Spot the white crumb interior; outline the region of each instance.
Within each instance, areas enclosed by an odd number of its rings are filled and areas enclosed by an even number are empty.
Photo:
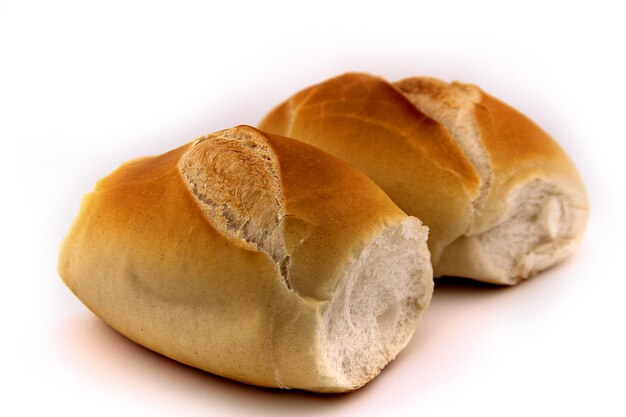
[[[572,207],[555,186],[540,180],[534,180],[514,191],[511,195],[509,203],[509,209],[498,225],[479,236],[483,249],[490,263],[497,268],[505,271],[507,277],[524,278],[554,263],[554,256],[565,257],[569,252],[566,248],[572,248],[568,234],[571,233],[576,216]]]
[[[417,219],[410,217],[401,223],[380,233],[363,251],[347,272],[324,314],[323,345],[329,371],[340,384],[345,386],[358,387],[373,377],[406,346],[418,324],[422,312],[428,305],[432,292],[432,272],[429,253],[426,246],[427,230]]]

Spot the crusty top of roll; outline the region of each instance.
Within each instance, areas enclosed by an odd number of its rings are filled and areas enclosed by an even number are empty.
[[[378,183],[403,210],[422,219],[430,228],[430,245],[436,275],[459,275],[490,282],[512,284],[554,264],[570,253],[583,232],[588,210],[586,193],[575,167],[560,146],[530,119],[474,86],[457,82],[449,84],[433,78],[413,77],[393,84],[370,74],[348,73],[305,89],[275,108],[260,124],[262,129],[290,136],[323,149],[355,165]]]

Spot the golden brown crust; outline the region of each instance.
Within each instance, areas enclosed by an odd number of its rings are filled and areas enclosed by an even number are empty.
[[[503,102],[481,91],[481,99],[476,108],[476,116],[481,133],[482,141],[488,153],[495,174],[506,171],[516,172],[531,165],[548,170],[563,172],[567,176],[579,177],[576,170],[565,153],[555,140],[531,120]]]
[[[390,133],[395,141],[388,145],[393,145],[400,140],[408,147],[415,148],[424,159],[435,161],[442,169],[454,173],[470,191],[475,186],[476,176],[473,167],[457,144],[440,125],[426,116],[392,86],[381,78],[366,74],[350,73],[329,80],[297,95],[293,107],[294,115],[288,133],[302,130],[301,123],[313,124],[325,117],[325,123],[348,123],[353,119],[364,128],[380,129]],[[341,146],[341,140],[330,137],[329,141]]]
[[[260,124],[260,129],[289,136],[318,147],[358,167],[386,191],[395,203],[406,212],[421,213],[420,219],[430,227],[429,241],[433,259],[437,258],[442,248],[468,228],[471,214],[471,201],[478,192],[479,179],[475,170],[458,145],[444,128],[422,113],[398,91],[382,79],[365,74],[345,74],[304,90],[269,114]],[[439,210],[429,210],[438,205]]]
[[[558,185],[566,191],[574,206],[586,210],[588,204],[584,186],[576,169],[569,158],[557,142],[531,120],[508,105],[481,91],[481,99],[475,110],[477,125],[492,168],[492,183],[485,202],[487,209],[482,215],[482,220],[476,219],[483,225],[477,225],[476,229],[480,230],[493,225],[505,210],[506,197],[513,188],[537,178],[541,178]]]

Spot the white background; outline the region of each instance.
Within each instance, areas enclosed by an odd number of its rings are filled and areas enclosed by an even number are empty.
[[[0,1],[0,113],[2,212],[2,270],[1,333],[2,415],[126,416],[297,415],[542,415],[580,412],[597,415],[624,415],[625,361],[624,267],[625,157],[625,29],[618,1],[576,5],[572,2],[423,2],[267,2],[172,2]],[[394,80],[414,74],[473,82],[528,114],[560,141],[579,168],[589,190],[593,212],[586,236],[579,250],[567,262],[517,287],[499,288],[453,282],[439,283],[423,324],[407,348],[373,383],[350,395],[324,396],[253,388],[185,367],[130,342],[99,321],[63,286],[55,271],[59,244],[77,211],[80,198],[101,177],[129,158],[166,151],[206,133],[243,123],[256,124],[268,109],[299,89],[348,70],[368,71]]]

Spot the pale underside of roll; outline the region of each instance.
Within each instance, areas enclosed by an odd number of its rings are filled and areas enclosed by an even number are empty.
[[[432,295],[432,269],[426,241],[428,231],[417,218],[405,215],[369,178],[342,161],[298,141],[264,133],[246,125],[216,133],[159,156],[131,160],[100,181],[84,199],[78,217],[63,243],[58,270],[65,283],[88,308],[118,331],[142,345],[178,361],[229,378],[261,386],[336,392],[353,390],[368,382],[405,347],[416,329]]]
[[[392,83],[371,75],[350,73],[329,80],[301,91],[274,109],[260,124],[260,128],[270,132],[286,135],[320,148],[354,165],[370,177],[407,213],[419,217],[430,229],[429,241],[435,276],[454,275],[499,284],[514,284],[558,263],[572,253],[583,234],[588,215],[588,203],[584,186],[576,169],[561,147],[544,131],[524,115],[472,85],[455,82],[449,84],[433,78],[415,77]]]

